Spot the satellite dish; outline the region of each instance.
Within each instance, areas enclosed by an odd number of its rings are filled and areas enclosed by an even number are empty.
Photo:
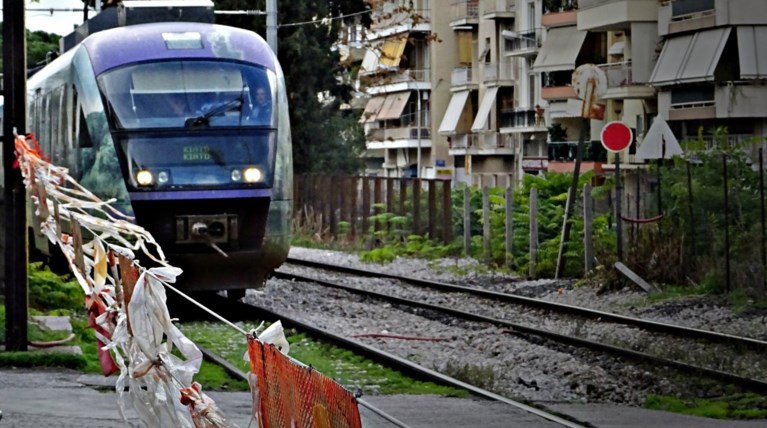
[[[584,100],[586,99],[590,81],[593,81],[594,100],[600,98],[607,92],[607,79],[604,71],[593,64],[585,64],[578,67],[574,72],[572,76],[572,85],[578,97]]]

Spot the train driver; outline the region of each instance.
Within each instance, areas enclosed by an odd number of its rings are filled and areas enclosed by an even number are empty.
[[[255,104],[253,106],[251,114],[251,119],[255,120],[259,124],[270,124],[272,115],[272,106],[270,93],[263,87],[258,87],[256,90]]]

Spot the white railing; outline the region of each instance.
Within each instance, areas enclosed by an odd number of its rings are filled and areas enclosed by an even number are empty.
[[[451,85],[456,86],[465,85],[473,83],[473,76],[472,67],[460,67],[458,68],[454,68],[451,75]]]
[[[631,61],[626,61],[624,62],[601,64],[597,66],[603,70],[607,78],[607,88],[613,88],[633,85],[632,68]]]
[[[453,20],[471,19],[478,19],[478,0],[461,0],[463,1],[454,2],[452,5],[452,16],[451,14]]]
[[[512,0],[482,0],[483,10],[485,14],[504,12],[513,12],[515,8],[515,2]]]
[[[483,82],[488,82],[507,81],[514,80],[513,68],[511,64],[505,63],[482,63],[483,71]]]

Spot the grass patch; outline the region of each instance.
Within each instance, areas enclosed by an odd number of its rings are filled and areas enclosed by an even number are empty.
[[[649,409],[666,411],[683,414],[718,419],[762,419],[767,418],[767,397],[754,394],[735,394],[715,399],[689,398],[682,398],[654,395],[649,395],[645,401],[645,407]]]
[[[445,395],[467,397],[469,392],[459,389],[442,386],[434,383],[418,381],[344,349],[313,340],[302,334],[293,334],[288,336],[290,347],[289,355],[299,361],[313,367],[323,374],[335,380],[349,390],[360,390],[365,394],[426,394]],[[245,372],[249,371],[249,363],[243,360],[247,345],[245,339],[237,332],[226,326],[207,322],[182,323],[178,327],[195,343],[214,351]],[[255,328],[255,324],[242,324],[238,325],[246,331]],[[208,388],[208,384],[200,382]]]

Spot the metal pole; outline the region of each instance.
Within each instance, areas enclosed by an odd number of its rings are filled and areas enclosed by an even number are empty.
[[[266,4],[267,24],[267,42],[270,47],[275,54],[276,55],[278,51],[278,46],[277,25],[278,19],[277,0],[267,0]]]
[[[615,202],[616,222],[617,252],[618,261],[623,261],[623,247],[622,224],[622,191],[623,189],[621,180],[620,165],[620,152],[615,152],[616,194]]]
[[[686,163],[687,174],[688,194],[688,207],[690,222],[690,230],[692,250],[691,254],[694,259],[697,253],[696,232],[694,214],[694,205],[693,196],[692,181],[691,168],[689,160]]]
[[[5,231],[5,279],[6,331],[5,350],[10,351],[27,351],[27,323],[28,311],[27,288],[27,242],[25,208],[25,190],[19,169],[12,168],[15,158],[14,135],[17,130],[19,134],[25,133],[26,105],[26,56],[24,3],[13,0],[3,0],[3,53],[4,73],[3,78],[4,98],[3,145]]]
[[[421,92],[420,88],[416,89],[418,99],[417,102],[417,177],[420,178],[422,177],[421,168],[422,160],[421,133],[421,129],[422,123],[421,116],[422,112],[421,111],[422,107],[421,102]]]
[[[562,232],[556,270],[554,278],[558,279],[563,275],[565,266],[564,257],[569,239],[570,231],[571,227],[570,220],[574,206],[582,159],[582,155],[584,150],[584,143],[589,122],[589,118],[582,118],[581,122],[581,126],[578,143],[572,181],[569,191],[564,215]]]
[[[765,216],[765,194],[764,173],[764,169],[763,148],[759,148],[759,156],[760,196],[760,205],[761,227],[761,252],[763,267],[763,272],[767,272],[767,249],[765,246],[765,235],[766,231]]]
[[[724,190],[724,206],[725,228],[725,262],[726,288],[727,292],[731,292],[730,273],[730,248],[729,225],[729,209],[728,186],[727,154],[723,154],[722,158],[723,166]]]

